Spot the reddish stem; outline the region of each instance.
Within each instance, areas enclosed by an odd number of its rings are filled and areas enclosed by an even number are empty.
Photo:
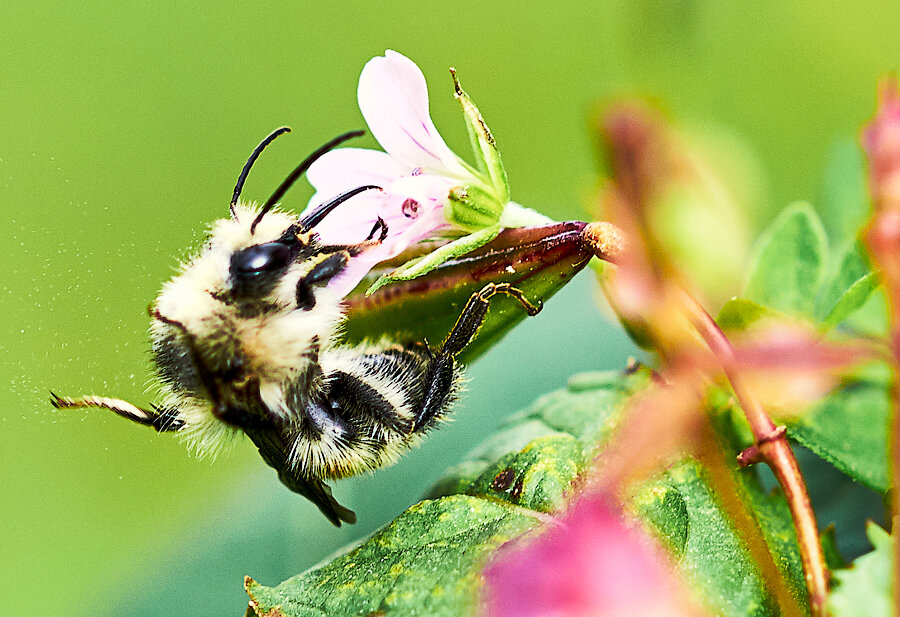
[[[783,427],[777,427],[759,402],[745,386],[734,362],[734,350],[729,340],[712,318],[694,298],[685,292],[685,307],[695,328],[721,363],[726,376],[747,419],[755,439],[755,445],[741,453],[738,460],[743,464],[765,462],[772,470],[785,495],[796,529],[808,593],[813,617],[826,615],[826,605],[829,576],[819,537],[818,526],[805,483]]]

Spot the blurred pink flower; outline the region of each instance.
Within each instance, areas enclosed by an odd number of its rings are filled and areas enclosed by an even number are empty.
[[[862,135],[862,143],[868,157],[870,188],[877,206],[900,210],[900,149],[900,92],[895,78],[885,79],[880,85],[877,115],[864,128]]]
[[[364,239],[380,216],[388,226],[388,235],[382,244],[363,253],[352,261],[345,272],[329,286],[343,293],[351,291],[374,265],[399,254],[412,244],[452,228],[444,213],[450,190],[457,186],[483,183],[471,168],[448,148],[429,117],[427,86],[423,75],[415,63],[399,53],[389,50],[384,55],[373,58],[364,67],[359,80],[358,97],[359,107],[372,133],[386,152],[357,148],[342,148],[327,153],[312,165],[306,175],[316,191],[310,202],[310,208],[333,196],[362,185],[375,185],[384,188],[384,192],[370,191],[355,197],[318,225],[316,231],[325,242],[336,244],[351,244]]]
[[[627,526],[620,512],[600,497],[582,498],[566,515],[559,526],[550,529],[529,543],[526,539],[501,548],[485,571],[484,613],[489,617],[628,617],[636,615],[647,617],[697,615],[697,610],[688,603],[676,585],[679,578],[658,547],[641,530]]]

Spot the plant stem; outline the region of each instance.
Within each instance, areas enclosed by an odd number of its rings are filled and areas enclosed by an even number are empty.
[[[783,428],[777,427],[759,402],[745,386],[734,362],[734,350],[729,340],[705,309],[688,293],[684,292],[684,304],[693,325],[720,362],[754,435],[755,445],[739,456],[741,464],[764,462],[770,467],[783,490],[791,512],[798,540],[813,617],[825,615],[829,576],[819,538],[818,527],[804,480]]]

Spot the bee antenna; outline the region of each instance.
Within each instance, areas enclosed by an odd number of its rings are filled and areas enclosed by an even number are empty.
[[[375,185],[364,185],[342,193],[329,201],[317,206],[308,214],[300,220],[300,224],[301,228],[304,233],[310,231],[338,206],[358,194],[368,190],[384,190],[380,187]]]
[[[252,235],[255,228],[265,215],[284,195],[291,187],[309,168],[316,160],[326,153],[347,140],[364,135],[366,133],[360,129],[342,134],[328,142],[316,150],[311,154],[295,169],[284,180],[264,204],[261,211],[251,225],[250,230]]]
[[[233,218],[236,218],[235,206],[241,193],[243,186],[250,171],[253,165],[264,149],[279,136],[290,131],[290,127],[282,127],[275,130],[262,140],[258,146],[253,151],[244,166],[240,174],[234,189],[233,196],[230,203],[230,207]]]

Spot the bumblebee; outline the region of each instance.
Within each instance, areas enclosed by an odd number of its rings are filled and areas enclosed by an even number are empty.
[[[315,234],[315,226],[349,198],[380,187],[362,186],[337,196],[300,217],[275,209],[275,205],[318,157],[361,132],[343,134],[312,153],[282,183],[261,207],[240,202],[241,189],[254,162],[267,145],[289,128],[281,128],[269,135],[253,152],[239,175],[230,206],[230,217],[216,221],[201,252],[181,266],[179,273],[166,283],[150,310],[152,357],[161,392],[161,404],[143,408],[123,400],[93,395],[76,398],[51,396],[55,408],[103,408],[161,432],[179,432],[199,453],[212,453],[241,432],[248,436],[285,486],[312,501],[335,526],[356,521],[355,513],[338,503],[325,481],[347,477],[392,463],[445,418],[459,390],[463,373],[455,358],[472,339],[486,316],[490,299],[500,293],[513,297],[532,316],[541,309],[508,283],[490,284],[470,297],[455,325],[439,347],[433,348],[423,341],[407,343],[387,341],[353,347],[338,344],[343,317],[343,297],[327,287],[358,256],[385,240],[389,228],[379,217],[367,237],[352,245],[328,245]]]

